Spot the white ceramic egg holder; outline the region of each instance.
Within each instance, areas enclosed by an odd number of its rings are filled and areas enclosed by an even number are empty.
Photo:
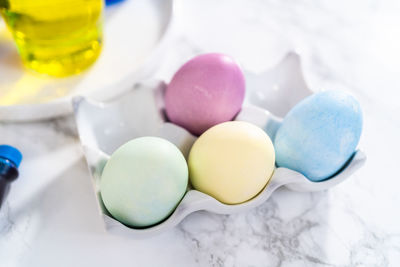
[[[267,186],[256,196],[245,203],[234,205],[224,204],[212,197],[189,187],[185,195],[173,213],[164,221],[154,226],[142,229],[131,228],[112,218],[103,205],[100,194],[99,185],[102,170],[111,153],[121,145],[134,138],[142,136],[157,136],[165,138],[179,147],[186,159],[196,138],[184,129],[166,121],[163,108],[163,95],[166,85],[161,81],[148,81],[134,86],[131,90],[126,92],[107,103],[94,102],[82,97],[75,98],[73,102],[79,135],[93,179],[94,188],[99,205],[99,210],[104,220],[106,230],[112,233],[135,238],[144,238],[163,232],[177,225],[189,214],[199,210],[205,210],[220,214],[230,214],[250,209],[259,205],[266,201],[277,188],[283,186],[296,191],[318,191],[327,189],[345,180],[365,163],[366,158],[363,152],[358,149],[343,169],[330,179],[320,182],[312,182],[298,172],[285,168],[277,168]],[[245,104],[235,120],[247,121],[255,124],[264,129],[273,140],[276,131],[279,127],[281,119],[298,101],[312,93],[305,84],[300,67],[300,60],[298,55],[290,52],[276,67],[269,71],[258,75],[246,74],[247,89]]]

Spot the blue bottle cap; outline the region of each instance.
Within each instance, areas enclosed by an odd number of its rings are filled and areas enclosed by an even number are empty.
[[[7,145],[0,145],[0,157],[3,158],[7,159],[10,161],[18,168],[22,160],[22,156],[21,152],[17,149],[11,146]]]
[[[125,0],[106,0],[106,4],[107,6],[112,5],[123,1]]]

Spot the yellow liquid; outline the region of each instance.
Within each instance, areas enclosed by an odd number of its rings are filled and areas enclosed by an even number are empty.
[[[90,66],[96,60],[100,53],[102,41],[102,18],[103,0],[0,0],[0,7],[1,13],[13,35],[20,55],[25,66],[40,73],[61,77],[79,73]]]

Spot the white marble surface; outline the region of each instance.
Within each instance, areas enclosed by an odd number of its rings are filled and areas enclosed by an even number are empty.
[[[171,46],[165,61],[161,62],[156,77],[168,79],[180,64],[195,54],[208,51],[221,51],[235,56],[247,70],[260,71],[273,65],[288,47],[294,47],[303,56],[306,80],[315,89],[322,88],[350,90],[360,99],[365,115],[365,128],[360,145],[368,157],[367,164],[349,180],[326,192],[312,193],[296,193],[283,189],[278,191],[262,206],[246,213],[224,216],[201,212],[189,216],[175,229],[160,236],[144,240],[132,240],[103,233],[101,219],[97,215],[88,172],[77,137],[74,123],[70,117],[32,123],[0,123],[0,142],[18,146],[25,156],[21,169],[21,176],[15,184],[5,206],[0,212],[0,266],[400,266],[400,178],[397,169],[399,158],[397,151],[400,147],[400,81],[400,3],[394,0],[318,1],[231,1],[192,0],[184,2],[181,19],[182,33]]]

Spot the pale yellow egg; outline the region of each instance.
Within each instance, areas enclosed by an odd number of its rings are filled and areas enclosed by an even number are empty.
[[[269,137],[263,130],[256,126],[246,122],[232,121],[219,124],[211,128],[200,136],[191,149],[188,162],[189,168],[189,178],[194,188],[209,195],[226,204],[238,204],[249,200],[255,196],[266,186],[274,171],[275,163],[275,154],[273,145]]]

